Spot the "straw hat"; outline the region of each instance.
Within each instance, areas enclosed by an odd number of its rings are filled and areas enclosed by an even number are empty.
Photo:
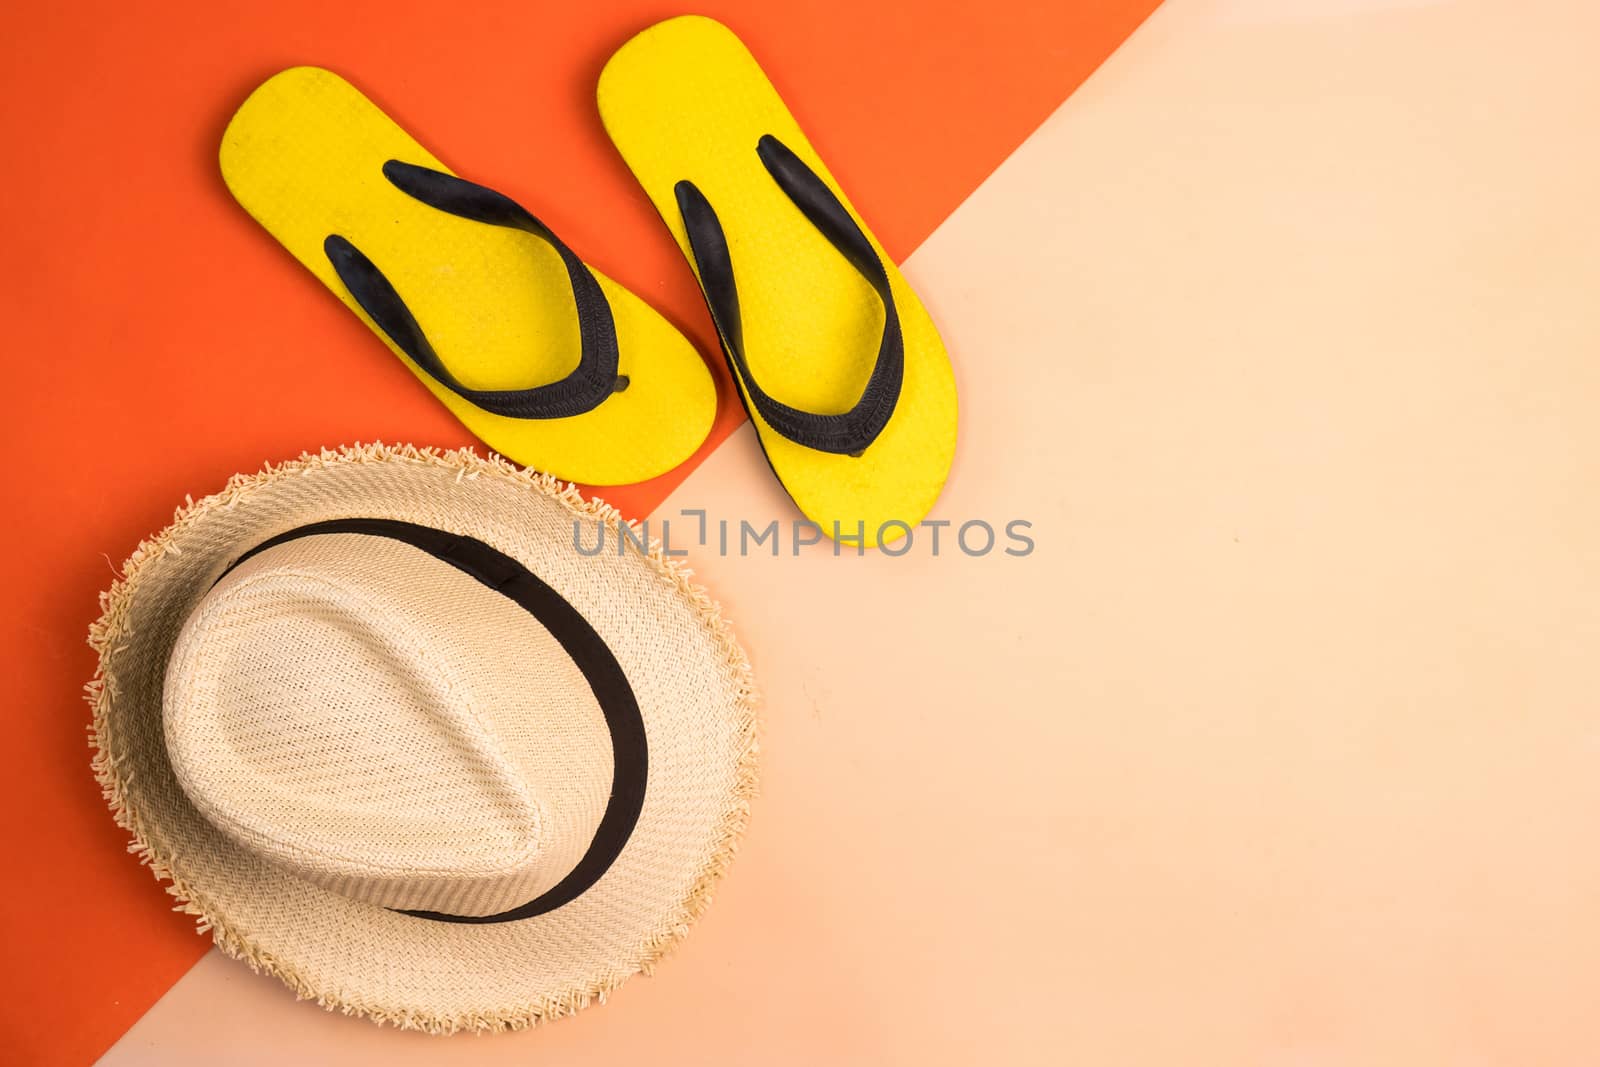
[[[754,781],[754,701],[747,660],[710,600],[660,550],[579,554],[574,523],[605,524],[608,544],[619,544],[617,513],[550,478],[471,454],[373,446],[313,455],[230,481],[222,492],[180,510],[170,527],[134,551],[90,635],[101,661],[88,695],[94,711],[94,770],[131,844],[222,949],[328,1008],[429,1032],[519,1028],[583,1008],[659,958],[702,910],[740,835]]]

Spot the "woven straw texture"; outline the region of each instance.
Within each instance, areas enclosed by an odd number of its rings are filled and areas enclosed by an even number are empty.
[[[206,595],[182,629],[166,672],[164,733],[176,778],[201,813],[241,845],[317,884],[384,907],[491,916],[533,899],[556,884],[587,850],[607,804],[613,768],[609,730],[589,683],[556,639],[530,613],[463,572],[411,545],[376,536],[331,534],[290,541],[247,560]]]
[[[134,551],[90,635],[101,665],[87,692],[94,714],[95,772],[131,846],[224,951],[328,1008],[430,1033],[519,1028],[581,1009],[653,963],[701,912],[736,846],[755,786],[755,697],[747,660],[713,603],[660,548],[582,558],[573,549],[573,522],[604,523],[612,545],[621,521],[614,511],[553,480],[468,451],[438,452],[374,445],[318,454],[231,481],[221,493],[180,510],[170,528]],[[346,651],[375,658],[404,654],[404,642],[439,639],[437,659],[392,693],[372,689],[398,677],[392,667],[370,662],[333,701],[369,705],[380,695],[396,698],[388,725],[357,715],[300,724],[313,729],[299,743],[265,735],[235,690],[249,679],[222,683],[224,666],[265,679],[328,677],[308,659],[321,639],[309,627],[272,656],[222,654],[246,633],[264,634],[262,590],[278,583],[326,612],[334,600],[350,613],[350,589],[372,589],[369,557],[338,546],[348,535],[313,537],[289,554],[291,542],[250,559],[213,591],[229,562],[264,540],[300,526],[340,518],[393,519],[478,538],[522,563],[580,611],[616,656],[639,700],[651,761],[643,811],[625,849],[605,875],[576,901],[530,920],[462,925],[409,917],[373,903],[406,891],[487,911],[504,897],[559,876],[597,814],[593,767],[610,759],[592,699],[566,702],[550,728],[581,739],[586,754],[562,772],[537,726],[550,709],[528,695],[472,739],[417,755],[434,781],[406,786],[420,802],[477,806],[484,837],[445,860],[445,839],[428,835],[468,815],[410,812],[423,833],[402,843],[362,835],[376,823],[350,806],[322,825],[305,816],[319,797],[309,778],[299,796],[285,795],[265,770],[298,762],[307,774],[340,774],[337,758],[310,758],[318,729],[376,746],[375,728],[417,736],[441,686],[458,685],[472,707],[525,683],[558,693],[573,681],[536,623],[518,619],[526,662],[508,666],[492,653],[470,656],[473,637],[506,621],[476,593],[441,613],[411,594],[392,592],[387,609],[433,622],[385,643],[345,618]],[[213,758],[227,738],[257,745],[252,776],[219,771]],[[168,739],[162,712],[170,658],[182,732]],[[420,586],[453,580],[426,562],[398,554],[387,562],[416,568]],[[536,812],[537,833],[508,833],[521,804]],[[381,783],[347,783],[343,797],[382,794]],[[278,708],[315,716],[291,697],[279,696]],[[396,876],[412,862],[430,869],[423,879]],[[180,785],[169,745],[201,805]],[[309,574],[340,588],[309,591]],[[259,804],[245,800],[250,788],[270,794]],[[361,546],[408,553],[409,546]]]

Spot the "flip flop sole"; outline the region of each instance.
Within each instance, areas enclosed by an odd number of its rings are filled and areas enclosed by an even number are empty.
[[[282,72],[259,87],[236,112],[223,137],[220,159],[224,180],[239,203],[369,326],[373,325],[333,269],[322,244],[330,234],[343,235],[379,266],[403,298],[452,374],[470,388],[489,390],[521,389],[562,379],[578,364],[578,328],[570,282],[555,251],[536,238],[440,212],[404,194],[383,176],[382,166],[391,159],[444,171],[448,169],[349,83],[327,70],[302,66]],[[686,338],[636,295],[590,268],[607,298],[615,323],[620,372],[629,385],[584,414],[553,419],[521,419],[485,412],[424,373],[374,326],[374,331],[479,440],[519,463],[591,485],[628,484],[664,473],[691,456],[708,434],[716,411],[715,387],[703,359]]]
[[[744,346],[753,376],[766,391],[790,406],[820,414],[845,413],[860,398],[877,356],[885,316],[875,291],[784,194],[759,160],[755,148],[763,135],[772,135],[789,148],[825,182],[868,235],[889,276],[904,335],[904,378],[898,405],[881,434],[860,456],[835,455],[799,445],[773,430],[751,406],[744,381],[738,384],[771,467],[801,510],[829,535],[853,539],[860,529],[868,546],[905,536],[893,523],[917,524],[933,507],[950,469],[956,440],[957,400],[953,372],[947,353],[924,307],[845,197],[759,65],[735,35],[715,20],[690,15],[658,24],[625,43],[602,70],[597,95],[604,126],[692,264],[694,259],[675,193],[679,181],[691,181],[713,206],[727,236],[740,301]]]

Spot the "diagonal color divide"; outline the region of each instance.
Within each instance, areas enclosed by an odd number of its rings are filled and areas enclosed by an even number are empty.
[[[240,8],[182,0],[152,8],[98,3],[93,12],[39,4],[6,18],[12,48],[0,76],[10,107],[0,110],[0,132],[18,151],[7,160],[0,214],[9,253],[0,267],[12,359],[5,498],[14,516],[0,570],[8,601],[0,639],[13,734],[0,754],[3,830],[29,854],[6,878],[3,941],[16,966],[0,977],[5,1046],[24,1063],[82,1065],[102,1052],[201,955],[207,944],[124,849],[87,770],[81,688],[93,665],[83,639],[111,570],[185,498],[217,489],[229,474],[326,445],[376,439],[431,445],[466,444],[464,433],[385,350],[231,202],[216,172],[215,149],[227,117],[251,87],[278,69],[309,61],[343,72],[461,173],[486,181],[529,205],[598,267],[656,303],[712,352],[693,277],[602,133],[593,106],[593,82],[608,52],[640,27],[677,12],[643,0],[558,6],[499,0],[442,21],[438,5],[286,1]],[[839,0],[760,6],[725,0],[698,9],[729,22],[752,46],[892,255],[904,258],[1142,21],[1157,0],[1073,0],[1057,4],[900,1],[867,5]],[[654,508],[690,468],[672,478],[607,495],[635,515]],[[735,405],[727,405],[708,451],[739,423]]]
[[[373,1065],[569,1063],[1152,1065],[1589,1065],[1600,1061],[1596,696],[1600,689],[1600,361],[1600,216],[1589,209],[1600,173],[1591,102],[1600,99],[1600,8],[1561,0],[1404,5],[1309,21],[1300,6],[1173,0],[946,219],[905,265],[939,319],[962,373],[963,451],[935,519],[1032,520],[1038,549],[1025,559],[943,552],[835,558],[828,544],[796,557],[694,555],[751,653],[766,700],[761,793],[740,855],[707,918],[653,980],[629,983],[612,1006],[528,1035],[448,1045],[315,1011],[212,952],[114,1048],[108,1067],[227,1059],[240,1067],[304,1061]],[[654,512],[764,522],[793,515],[744,427]]]

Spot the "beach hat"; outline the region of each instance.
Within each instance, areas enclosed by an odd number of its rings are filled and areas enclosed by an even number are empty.
[[[549,477],[518,469],[497,457],[376,445],[315,454],[230,481],[221,492],[181,509],[169,527],[133,552],[90,634],[100,667],[89,686],[97,778],[135,850],[220,948],[328,1008],[430,1032],[519,1028],[583,1008],[657,960],[703,909],[740,836],[755,778],[755,699],[747,661],[717,609],[674,558],[629,543],[619,514]]]

